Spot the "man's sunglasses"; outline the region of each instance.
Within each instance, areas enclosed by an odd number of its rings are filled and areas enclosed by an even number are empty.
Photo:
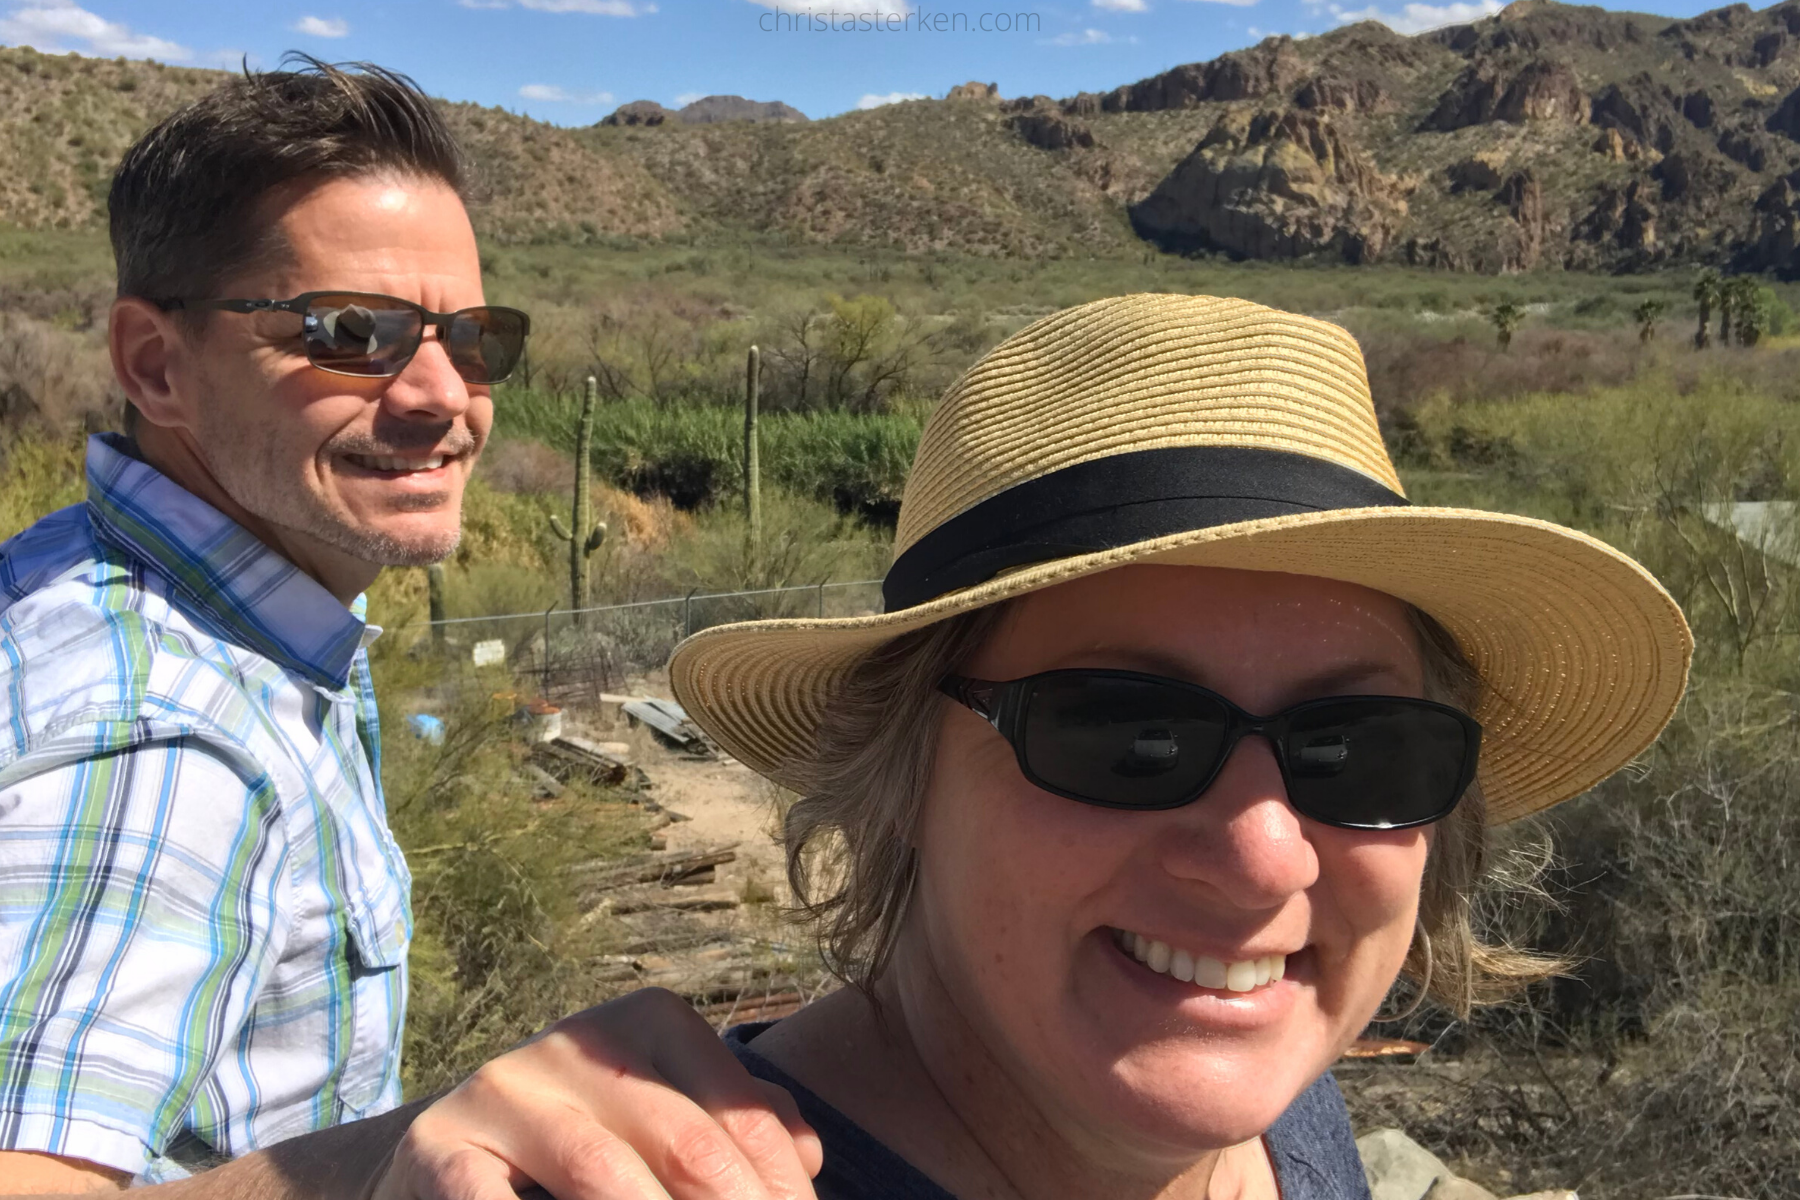
[[[519,309],[485,305],[442,314],[403,299],[380,293],[340,292],[308,292],[288,300],[255,299],[159,300],[162,309],[213,310],[242,313],[287,312],[302,317],[301,337],[308,360],[315,367],[336,374],[380,379],[400,375],[419,349],[426,327],[434,327],[455,371],[470,384],[493,384],[507,379],[521,358],[530,328],[529,317]]]
[[[1178,807],[1199,798],[1215,780],[1239,740],[1254,733],[1272,743],[1292,807],[1317,822],[1346,829],[1397,829],[1437,822],[1453,810],[1476,773],[1481,727],[1467,713],[1423,699],[1383,696],[1341,696],[1305,701],[1270,717],[1251,715],[1217,693],[1183,681],[1127,671],[1074,669],[1047,672],[1003,683],[949,675],[939,689],[989,721],[1014,748],[1022,774],[1040,788],[1077,801],[1112,808],[1156,810]]]

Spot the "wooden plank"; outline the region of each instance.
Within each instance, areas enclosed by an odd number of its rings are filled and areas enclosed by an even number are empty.
[[[727,845],[696,850],[640,856],[621,862],[617,860],[602,860],[572,865],[570,871],[584,877],[581,882],[584,890],[595,891],[646,883],[673,886],[693,874],[736,861],[736,842]]]

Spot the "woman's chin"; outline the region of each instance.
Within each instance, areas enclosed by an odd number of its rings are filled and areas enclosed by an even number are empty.
[[[1248,1141],[1264,1133],[1320,1074],[1294,1056],[1269,1053],[1237,1054],[1201,1045],[1163,1042],[1140,1047],[1114,1066],[1104,1086],[1090,1094],[1106,1098],[1092,1109],[1123,1135],[1144,1145],[1166,1147],[1169,1153],[1194,1156]]]
[[[1107,944],[1077,955],[1078,985],[1064,1015],[1064,1059],[1071,1068],[1061,1085],[1108,1125],[1151,1143],[1202,1151],[1238,1144],[1262,1134],[1332,1064],[1349,1036],[1319,1007],[1310,954],[1296,955],[1288,977],[1238,996],[1209,991],[1148,970]]]

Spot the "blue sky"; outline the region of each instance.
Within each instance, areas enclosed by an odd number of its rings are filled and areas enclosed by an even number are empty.
[[[650,98],[672,106],[711,92],[784,100],[815,118],[913,96],[942,96],[951,85],[972,79],[998,83],[1004,96],[1101,90],[1252,43],[1271,33],[1310,34],[1369,17],[1408,33],[1497,12],[1498,0],[1450,0],[1442,4],[1349,0],[948,0],[942,5],[914,0],[295,0],[280,5],[236,0],[0,0],[0,44],[29,44],[46,51],[156,59],[184,65],[273,65],[288,48],[330,59],[368,59],[405,71],[435,95],[508,108],[561,124],[590,124],[624,101]],[[1686,0],[1652,0],[1625,7],[1687,17],[1716,6]]]

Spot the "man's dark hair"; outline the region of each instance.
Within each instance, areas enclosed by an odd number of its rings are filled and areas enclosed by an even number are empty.
[[[155,300],[208,298],[225,275],[276,256],[284,250],[262,205],[272,189],[308,179],[393,173],[440,180],[466,198],[471,170],[434,104],[408,77],[369,63],[327,64],[305,55],[289,54],[276,72],[244,72],[163,120],[126,152],[113,178],[109,196],[110,232],[117,265],[117,293]]]

